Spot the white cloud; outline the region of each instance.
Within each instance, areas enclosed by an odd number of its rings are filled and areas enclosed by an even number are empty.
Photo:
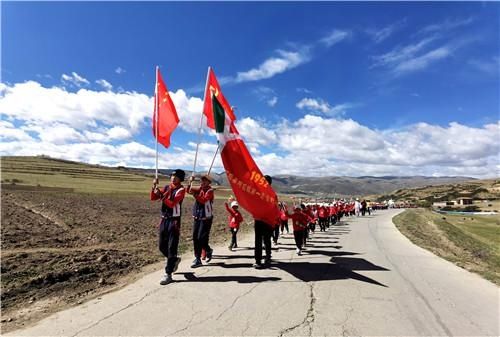
[[[38,137],[44,142],[51,143],[57,145],[69,143],[74,142],[80,142],[85,141],[85,137],[79,132],[73,128],[63,124],[54,123],[54,124],[47,128],[32,127],[31,130],[38,132]]]
[[[448,18],[444,21],[440,23],[436,24],[431,24],[423,28],[419,32],[419,34],[437,33],[441,33],[453,30],[460,27],[469,25],[476,20],[472,17],[464,19],[452,19]]]
[[[111,91],[113,87],[109,82],[103,79],[98,79],[100,80],[96,80],[96,83],[100,85],[103,88],[108,91]]]
[[[202,115],[203,105],[203,100],[197,97],[189,97],[184,90],[180,89],[175,92],[171,92],[170,95],[173,101],[177,111],[178,115],[180,121],[179,126],[186,131],[191,132],[197,132],[200,124],[200,119]],[[203,122],[203,126],[207,123]]]
[[[436,36],[432,36],[421,40],[417,43],[404,46],[398,46],[391,51],[385,54],[373,57],[375,61],[372,67],[381,66],[386,66],[391,67],[396,66],[400,63],[413,58],[416,57],[417,53],[428,46],[432,42],[436,40]]]
[[[312,111],[317,111],[325,113],[327,113],[330,111],[331,107],[329,104],[321,99],[305,98],[301,100],[296,104],[297,108],[302,109],[306,109]]]
[[[120,74],[125,73],[126,71],[126,70],[120,67],[118,67],[115,69],[115,73]]]
[[[349,103],[340,104],[338,105],[332,106],[327,102],[319,98],[313,99],[315,98],[304,98],[296,104],[297,108],[314,112],[320,112],[325,114],[329,116],[336,116],[345,114],[346,110],[354,107],[354,105]]]
[[[419,41],[404,46],[398,45],[390,51],[384,54],[373,56],[374,63],[372,64],[372,68],[381,67],[389,69],[395,77],[408,74],[416,71],[423,70],[440,60],[450,57],[454,52],[477,39],[469,37],[459,38],[452,31],[459,27],[467,25],[475,20],[472,18],[460,20],[453,20],[447,19],[442,23],[429,25],[420,30],[418,33],[413,35],[419,38]],[[449,40],[446,42],[436,45],[439,40]]]
[[[389,25],[383,28],[379,29],[369,28],[365,30],[367,34],[369,34],[372,38],[375,43],[381,43],[392,35],[398,30],[402,28],[405,24],[407,20],[404,19]]]
[[[243,136],[246,142],[259,144],[262,145],[268,145],[272,144],[276,142],[277,137],[275,133],[272,129],[268,129],[263,125],[251,118],[247,117],[236,122],[236,126],[241,135]]]
[[[457,123],[441,126],[421,123],[394,130],[378,130],[367,127],[354,120],[311,115],[306,115],[295,121],[284,120],[274,125],[248,118],[238,120],[237,125],[257,163],[264,172],[271,174],[283,173],[315,176],[320,175],[430,175],[438,173],[442,175],[462,175],[482,177],[498,176],[498,163],[500,123],[471,127]],[[61,88],[44,88],[35,81],[12,85],[0,84],[0,155],[48,155],[59,158],[109,165],[119,164],[140,167],[154,167],[155,150],[133,138],[146,129],[149,133],[152,111],[152,98],[138,93],[95,92],[83,89],[73,94]],[[182,89],[170,94],[177,107],[183,130],[197,132],[203,102],[197,97],[188,97]],[[160,167],[170,167],[173,161],[180,167],[189,168],[193,165],[196,143],[173,145],[167,152],[160,148]],[[214,142],[200,144],[197,171],[208,170],[215,153],[216,146]],[[303,102],[303,107],[314,107],[318,112],[336,113],[350,107],[332,106],[321,100]],[[217,156],[213,167],[216,172],[222,172],[221,156]]]
[[[458,175],[484,177],[493,177],[498,175],[498,156],[500,145],[497,141],[500,131],[500,123],[486,125],[481,128],[474,128],[455,123],[451,123],[446,127],[421,123],[409,126],[405,129],[381,131],[368,128],[352,120],[341,120],[324,118],[319,116],[307,115],[295,122],[284,121],[276,130],[277,139],[282,155],[276,154],[277,150],[256,157],[255,159],[263,171],[285,174],[309,175],[313,176],[324,175],[431,175],[437,172],[441,175]]]
[[[109,92],[100,92],[83,89],[73,93],[57,87],[48,88],[42,87],[38,82],[30,81],[24,83],[20,83],[10,86],[4,86],[0,93],[0,114],[42,126],[49,126],[56,122],[65,124],[78,130],[95,127],[100,124],[110,126],[119,126],[129,129],[134,134],[144,125],[147,118],[151,118],[153,107],[152,98],[145,95],[134,92],[115,93]]]
[[[475,68],[475,69],[492,76],[497,76],[497,78],[500,74],[500,57],[496,56],[489,59],[483,60],[485,59],[472,59],[468,61],[468,64]]]
[[[31,141],[33,140],[31,136],[23,130],[19,128],[17,128],[11,123],[7,121],[4,121],[0,120],[0,139],[2,142],[9,141]]]
[[[131,138],[132,135],[131,135],[130,131],[122,127],[114,127],[108,130],[107,131],[107,136],[108,134],[110,140],[123,140]]]
[[[267,103],[270,107],[274,107],[277,103],[278,101],[278,97],[275,96],[271,98],[267,101]]]
[[[256,88],[253,91],[259,101],[265,101],[268,106],[273,107],[277,104],[278,100],[278,97],[274,89],[267,87],[261,86]]]
[[[336,29],[330,33],[319,40],[319,42],[323,44],[327,47],[330,47],[334,45],[351,36],[352,33],[349,31],[344,31]]]
[[[77,87],[81,87],[83,85],[89,85],[90,82],[86,79],[75,72],[72,72],[71,75],[63,74],[61,77],[61,81],[64,83],[68,83],[72,84]]]
[[[299,65],[309,61],[310,59],[309,53],[307,48],[304,48],[299,51],[293,51],[277,50],[278,57],[273,57],[266,60],[258,67],[244,72],[238,72],[234,81],[237,83],[260,80],[270,78],[276,75],[296,67]]]
[[[405,74],[411,72],[427,68],[430,64],[447,57],[452,53],[449,47],[441,47],[430,51],[423,55],[410,59],[404,61],[400,63],[394,68],[393,72],[397,75]]]

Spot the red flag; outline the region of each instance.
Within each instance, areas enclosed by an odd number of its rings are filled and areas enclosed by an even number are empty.
[[[224,110],[228,115],[231,121],[234,121],[236,118],[233,112],[231,107],[227,101],[222,93],[221,89],[214,72],[210,66],[208,72],[207,79],[204,98],[204,103],[203,112],[207,119],[207,126],[210,128],[215,129],[212,96],[217,97],[218,102],[221,104]]]
[[[157,68],[157,80],[155,94],[155,107],[153,117],[153,134],[159,143],[168,148],[170,144],[170,136],[175,129],[179,122],[179,119],[174,105],[172,101],[167,88],[160,74],[159,68]],[[158,126],[156,123],[156,115],[158,115]],[[157,131],[158,129],[158,137],[156,137]]]
[[[220,146],[222,146],[221,153],[222,160],[228,180],[239,204],[245,209],[257,220],[261,220],[273,227],[278,223],[280,215],[278,205],[277,195],[271,186],[266,180],[251,156],[244,142],[241,138],[234,124],[234,119],[231,118],[217,98],[222,96],[219,90],[219,96],[211,96],[213,104],[212,109],[214,113],[212,118],[218,137]]]

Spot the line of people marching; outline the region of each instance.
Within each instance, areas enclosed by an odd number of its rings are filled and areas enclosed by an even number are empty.
[[[202,258],[208,263],[212,259],[213,251],[209,244],[210,231],[213,223],[213,213],[214,191],[211,186],[212,178],[208,175],[202,176],[200,186],[195,187],[191,185],[195,177],[190,178],[186,189],[182,184],[185,178],[185,171],[178,169],[172,172],[169,184],[160,189],[158,178],[154,179],[150,195],[150,200],[161,200],[161,220],[158,226],[159,234],[159,249],[166,259],[165,274],[160,282],[161,286],[173,282],[172,275],[178,268],[181,259],[178,255],[178,248],[180,236],[181,216],[182,203],[186,193],[191,194],[195,200],[192,213],[193,221],[193,236],[194,259],[191,268],[196,268],[203,265]],[[352,202],[341,200],[332,203],[296,204],[291,212],[285,202],[279,202],[280,216],[276,224],[268,224],[256,219],[254,223],[255,237],[255,245],[254,250],[255,260],[254,267],[259,269],[268,267],[271,263],[271,239],[276,245],[280,234],[289,233],[288,220],[291,219],[297,254],[301,255],[311,232],[315,232],[317,224],[320,231],[326,231],[329,226],[334,224],[344,216],[365,215],[365,212],[370,212],[370,207],[364,200],[360,203],[358,199]],[[237,235],[240,225],[243,221],[237,201],[231,198],[224,204],[228,214],[228,224],[231,234],[230,251],[237,247]],[[272,177],[265,175],[266,180],[272,185]],[[262,263],[263,244],[265,251],[264,263]]]

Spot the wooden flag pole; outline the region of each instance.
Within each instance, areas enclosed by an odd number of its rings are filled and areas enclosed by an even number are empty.
[[[215,159],[220,147],[220,143],[218,141],[218,145],[215,153],[210,166],[207,174],[210,175],[211,170],[213,166]]]
[[[196,168],[197,159],[199,147],[201,140],[201,131],[203,118],[204,114],[203,111],[203,107],[201,113],[199,128],[198,131],[198,140],[196,148],[195,156],[194,161],[192,175],[190,176],[194,177]],[[207,75],[206,79],[206,83],[204,93],[204,97],[203,101],[205,104],[206,96],[206,87],[208,83],[210,70],[210,67],[208,67]]]

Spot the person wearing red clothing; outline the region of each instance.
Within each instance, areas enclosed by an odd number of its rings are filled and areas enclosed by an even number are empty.
[[[180,169],[172,171],[170,184],[166,186],[161,190],[158,186],[159,182],[157,177],[153,181],[153,186],[150,195],[150,200],[162,200],[161,215],[161,220],[159,226],[159,249],[166,258],[165,274],[159,283],[163,286],[172,282],[172,273],[176,271],[181,260],[178,256],[178,247],[180,235],[181,215],[181,210],[182,202],[185,196],[185,190],[181,183],[185,177],[185,172]]]
[[[194,221],[193,226],[193,241],[195,258],[191,267],[196,268],[202,266],[201,258],[202,250],[204,249],[206,253],[206,262],[210,262],[213,251],[209,245],[209,237],[213,219],[213,211],[214,191],[210,185],[211,183],[211,177],[205,174],[201,179],[201,183],[200,188],[189,185],[187,192],[195,197],[195,202],[193,206],[193,213],[192,213]],[[190,181],[193,181],[194,177],[191,177]]]
[[[282,236],[284,233],[285,228],[288,235],[289,232],[288,223],[288,210],[286,204],[283,202],[279,202],[280,216],[280,224],[281,232]]]
[[[302,249],[304,242],[304,237],[307,231],[307,226],[310,220],[310,218],[307,214],[302,211],[301,207],[297,206],[294,209],[294,213],[287,215],[291,220],[292,218],[293,232],[296,245],[296,251],[298,255],[302,255]]]
[[[228,221],[229,219],[229,227],[232,235],[231,242],[228,249],[232,251],[233,248],[237,248],[237,233],[239,229],[241,221],[243,223],[243,218],[241,214],[238,210],[239,206],[237,202],[231,198],[229,199],[230,207],[226,201],[225,205],[226,209],[229,214]]]
[[[327,209],[323,205],[318,208],[318,215],[319,221],[320,231],[326,231],[327,218],[328,214],[327,213]]]

